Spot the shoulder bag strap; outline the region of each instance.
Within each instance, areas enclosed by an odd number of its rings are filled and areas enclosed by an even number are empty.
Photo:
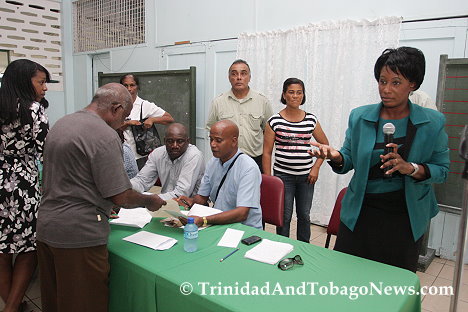
[[[143,118],[142,115],[142,109],[144,101],[141,102],[140,113],[140,122]]]
[[[213,207],[216,201],[221,188],[223,185],[227,176],[227,175],[233,166],[239,156],[241,156],[243,154],[242,152],[238,154],[230,165],[228,169],[222,179],[220,183],[214,199],[213,202]]]

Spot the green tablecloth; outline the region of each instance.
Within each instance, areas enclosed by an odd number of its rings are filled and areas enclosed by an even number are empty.
[[[155,218],[143,230],[175,238],[179,242],[169,250],[157,251],[121,240],[141,229],[113,225],[108,247],[111,267],[110,284],[110,311],[117,312],[181,311],[189,307],[191,311],[304,311],[308,310],[321,311],[421,311],[420,294],[410,294],[410,288],[417,292],[420,286],[418,276],[412,272],[293,240],[239,224],[224,226],[213,226],[199,232],[198,251],[194,253],[186,253],[183,249],[183,230],[165,227]],[[297,266],[287,271],[280,271],[276,265],[265,264],[244,258],[245,252],[254,246],[239,244],[240,250],[223,262],[218,261],[233,249],[216,246],[227,227],[245,231],[244,238],[254,234],[268,239],[292,244],[295,248],[288,256],[301,255],[305,266]],[[184,284],[183,290],[187,291],[191,287],[183,283],[191,283],[193,291],[190,295],[181,294],[181,285]],[[397,291],[403,291],[406,286],[407,290],[403,295]],[[249,295],[241,295],[247,291],[251,291]]]

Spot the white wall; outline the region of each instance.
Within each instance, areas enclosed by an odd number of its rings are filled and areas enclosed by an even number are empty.
[[[286,1],[282,0],[240,0],[236,1],[218,0],[180,0],[174,1],[156,0],[157,36],[157,45],[172,44],[177,41],[188,40],[193,42],[235,37],[242,32],[269,31],[279,29],[285,29],[304,24],[326,20],[353,19],[374,19],[381,16],[401,16],[405,19],[418,19],[432,17],[462,15],[468,13],[468,1],[462,0],[449,0],[442,3],[438,0],[416,1],[399,0],[389,1],[357,0],[353,1],[333,0],[329,1],[305,0]]]
[[[436,96],[438,77],[440,55],[445,54],[452,58],[457,58],[468,57],[467,42],[467,34],[468,18],[463,19],[457,19],[408,23],[402,24],[400,39],[400,44],[419,48],[423,51],[426,59],[426,74],[421,89],[429,94],[435,102]]]
[[[245,31],[252,32],[256,30],[256,3],[259,1],[245,0],[230,1],[224,0],[202,0],[198,1],[184,0],[172,1],[156,0],[157,40],[157,45],[161,45],[174,44],[174,42],[189,40],[194,42],[237,37],[238,34]]]
[[[46,99],[47,99],[49,103],[49,107],[46,111],[49,118],[49,122],[52,126],[55,122],[66,114],[65,106],[64,102],[65,104],[64,92],[58,91],[47,91],[46,95]]]
[[[405,0],[385,1],[359,0],[350,1],[336,0],[321,1],[319,0],[296,0],[292,3],[287,1],[277,0],[259,0],[255,2],[260,9],[257,14],[258,23],[257,27],[259,31],[263,31],[280,28],[288,28],[292,25],[298,25],[325,20],[354,19],[374,19],[381,16],[400,16],[407,20],[438,17],[443,16],[456,16],[468,13],[468,2],[464,0],[451,0],[442,2],[437,0],[430,0],[424,1],[420,0],[410,1]]]

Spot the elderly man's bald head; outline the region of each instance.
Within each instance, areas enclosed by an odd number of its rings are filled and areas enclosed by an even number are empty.
[[[133,104],[131,96],[127,89],[122,85],[118,83],[109,83],[98,88],[92,100],[92,103],[95,103],[99,109],[105,109],[115,104],[121,104],[124,109],[127,109],[129,105]]]
[[[219,158],[223,163],[228,160],[236,154],[238,149],[238,143],[239,129],[237,125],[233,122],[229,120],[222,120],[212,125],[210,132],[210,146],[214,157]]]
[[[86,109],[94,112],[100,116],[108,125],[114,129],[120,128],[123,124],[126,117],[128,117],[133,107],[132,99],[130,94],[124,86],[117,83],[109,83],[99,88],[96,92],[90,104],[86,108]]]

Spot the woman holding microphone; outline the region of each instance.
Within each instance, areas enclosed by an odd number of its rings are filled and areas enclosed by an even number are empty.
[[[422,238],[432,217],[439,212],[432,184],[444,182],[447,177],[449,162],[448,137],[444,129],[445,119],[442,113],[415,105],[408,100],[410,92],[418,89],[423,81],[425,70],[425,58],[420,50],[408,47],[401,47],[396,49],[386,49],[375,63],[374,74],[381,99],[381,103],[358,107],[350,113],[349,124],[343,146],[339,151],[328,145],[311,143],[318,148],[310,152],[314,156],[330,160],[330,164],[336,173],[343,174],[354,169],[354,173],[342,203],[340,228],[335,245],[335,250],[403,268],[416,272]],[[385,143],[383,130],[389,122],[394,125],[393,143]],[[384,147],[392,149],[390,153],[384,154]]]

